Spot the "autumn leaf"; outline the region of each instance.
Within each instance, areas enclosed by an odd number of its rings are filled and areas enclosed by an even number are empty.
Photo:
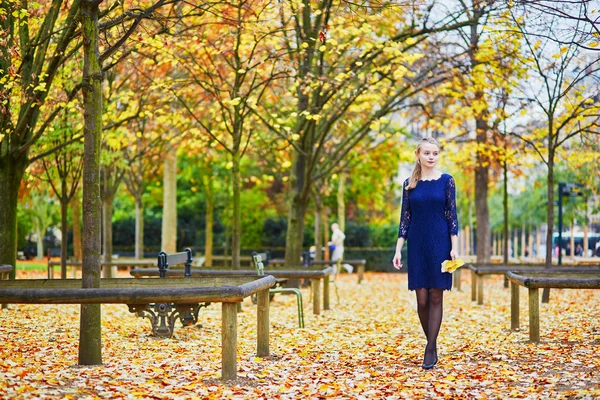
[[[520,289],[521,331],[510,332],[510,290],[503,288],[503,277],[485,278],[486,305],[480,306],[470,300],[470,274],[462,274],[462,290],[445,292],[443,325],[438,340],[439,363],[433,370],[425,371],[420,367],[426,342],[419,323],[414,292],[407,291],[407,274],[367,273],[362,284],[357,284],[355,275],[341,275],[336,281],[340,302],[332,295],[332,310],[314,316],[311,309],[310,289],[303,288],[306,328],[298,329],[294,296],[275,295],[270,308],[270,358],[256,358],[256,308],[247,300],[238,316],[238,380],[226,383],[220,381],[221,356],[220,337],[221,311],[218,303],[202,310],[199,317],[201,326],[183,327],[178,323],[173,339],[152,338],[149,321],[133,316],[124,305],[102,305],[103,343],[103,366],[77,367],[79,305],[10,305],[8,309],[0,309],[0,398],[196,398],[205,399],[390,398],[597,398],[600,394],[599,361],[596,355],[600,334],[600,312],[589,304],[600,303],[600,290],[552,290],[550,303],[541,305],[541,343],[532,344],[528,342],[526,289]],[[26,278],[35,277],[30,270]]]

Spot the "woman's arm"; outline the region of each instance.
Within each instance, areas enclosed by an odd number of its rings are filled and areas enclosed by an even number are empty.
[[[399,237],[397,241],[395,255],[393,260],[393,264],[394,268],[399,269],[403,268],[402,267],[401,256],[401,251],[405,241],[404,237]]]
[[[407,237],[411,219],[411,214],[408,191],[407,187],[408,183],[408,180],[405,180],[403,187],[403,191],[401,211],[399,228],[398,233],[398,239],[397,241],[395,255],[393,259],[393,264],[394,268],[398,269],[402,269],[401,255],[401,251],[404,243]]]
[[[459,257],[458,250],[458,235],[451,235],[451,244],[452,248],[450,254],[452,260],[454,260]]]

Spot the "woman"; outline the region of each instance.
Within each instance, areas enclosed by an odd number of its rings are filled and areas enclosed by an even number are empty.
[[[443,291],[452,289],[452,274],[441,271],[442,261],[458,258],[458,225],[456,213],[455,183],[451,175],[445,174],[435,168],[439,157],[440,150],[436,140],[432,138],[423,138],[419,142],[415,153],[417,160],[411,177],[404,182],[400,223],[397,244],[393,264],[396,269],[402,269],[401,250],[406,239],[408,243],[408,288],[416,292],[419,318],[427,340],[422,368],[432,369],[437,363],[437,339],[442,320],[443,302]]]

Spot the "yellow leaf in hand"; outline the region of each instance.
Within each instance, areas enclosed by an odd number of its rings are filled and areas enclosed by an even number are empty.
[[[450,273],[454,271],[460,267],[465,264],[463,260],[459,258],[455,259],[457,260],[448,260],[444,261],[441,265],[441,271],[444,272],[448,272]]]

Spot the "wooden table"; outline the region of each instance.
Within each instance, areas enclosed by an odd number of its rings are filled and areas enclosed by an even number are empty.
[[[181,304],[188,304],[206,302],[214,303],[218,302],[222,303],[222,376],[224,380],[235,379],[237,374],[237,306],[244,298],[256,293],[258,297],[257,328],[257,353],[259,357],[269,356],[269,288],[275,285],[275,278],[268,276],[219,276],[196,278],[135,279],[131,278],[109,279],[101,279],[101,288],[82,288],[82,280],[76,279],[52,280],[54,279],[36,280],[31,279],[23,280],[0,281],[0,303],[15,304],[106,304],[115,303],[133,305],[140,305],[152,303]]]
[[[278,279],[310,279],[313,292],[313,313],[318,316],[321,311],[321,279],[323,282],[323,310],[330,310],[330,275],[334,272],[331,267],[279,267],[275,268],[265,268],[264,273]],[[256,275],[256,270],[213,269],[208,267],[203,268],[191,268],[192,277],[224,276],[231,275]],[[129,272],[133,277],[155,277],[159,276],[159,269],[147,268],[135,268]],[[167,277],[182,276],[184,272],[183,269],[169,269],[166,271]]]
[[[588,289],[600,289],[600,272],[595,271],[581,272],[551,272],[547,271],[543,272],[508,272],[507,277],[511,283],[511,329],[515,330],[519,328],[519,285],[528,288],[529,294],[529,324],[530,340],[533,342],[539,342],[540,338],[539,325],[540,325],[539,310],[539,288],[546,288]]]
[[[505,275],[506,273],[511,271],[516,272],[520,271],[524,272],[563,271],[567,272],[572,271],[576,272],[579,271],[600,271],[600,266],[599,264],[582,267],[566,266],[561,267],[553,266],[549,269],[546,268],[545,264],[511,264],[507,265],[503,264],[468,264],[464,266],[472,271],[471,287],[472,301],[477,300],[477,305],[482,305],[484,296],[483,289],[483,277],[490,275]]]

